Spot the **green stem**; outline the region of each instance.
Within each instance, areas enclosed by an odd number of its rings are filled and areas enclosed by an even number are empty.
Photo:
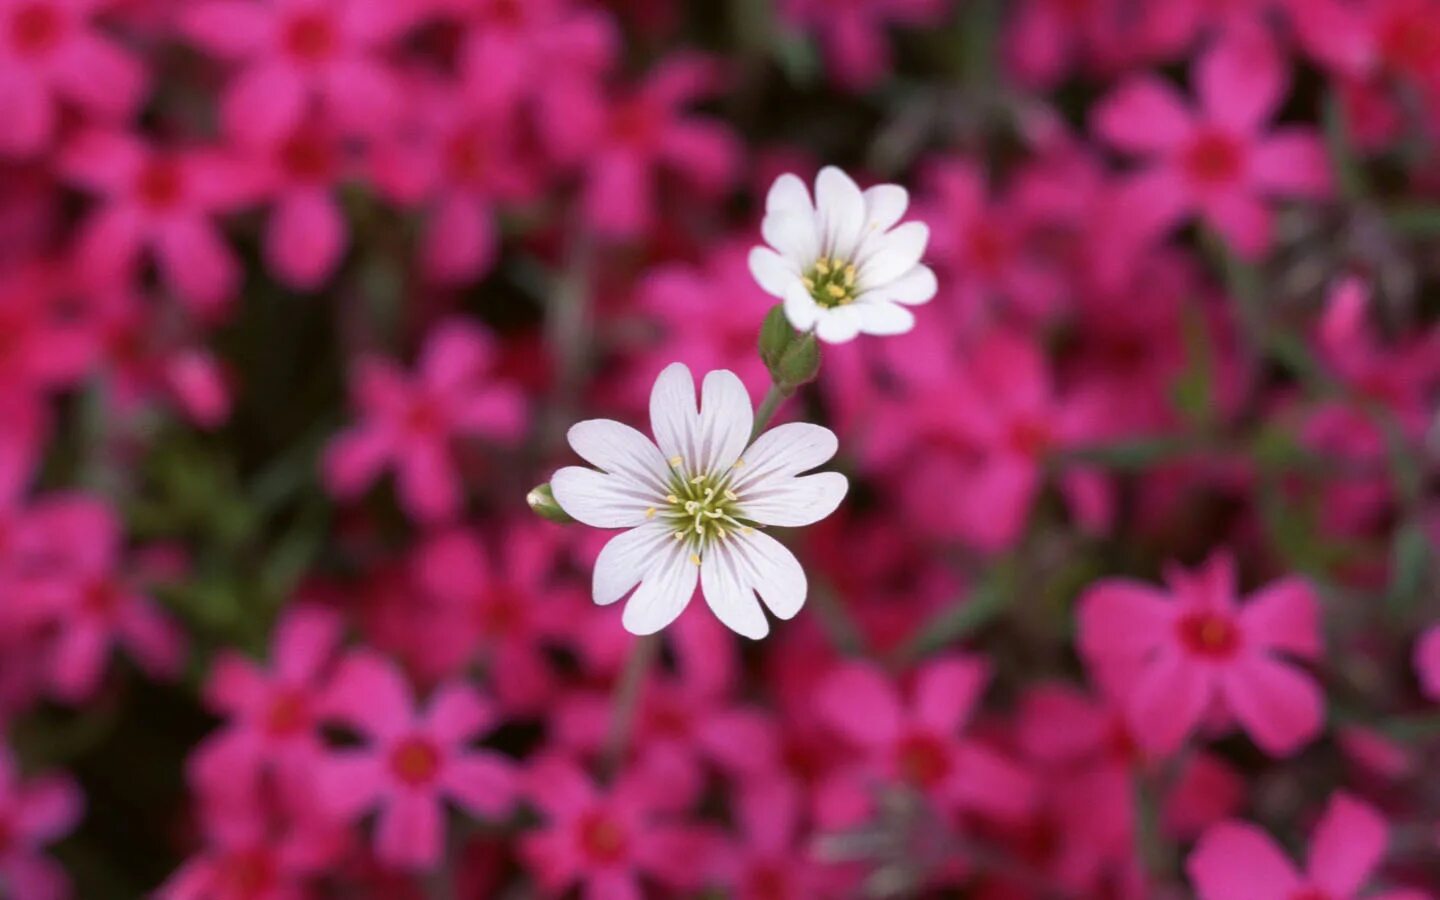
[[[604,772],[613,775],[623,764],[638,711],[644,684],[660,650],[660,637],[657,633],[638,637],[632,646],[624,668],[615,686],[611,706],[611,723],[602,761]]]
[[[754,441],[769,423],[780,405],[789,395],[777,384],[772,383],[756,412],[750,440]]]

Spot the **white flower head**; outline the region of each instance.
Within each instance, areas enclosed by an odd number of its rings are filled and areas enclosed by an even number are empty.
[[[891,335],[910,331],[915,318],[907,306],[926,303],[936,294],[937,284],[933,270],[920,262],[929,239],[928,227],[922,222],[898,223],[908,207],[908,193],[899,185],[879,185],[863,191],[840,169],[826,166],[817,176],[814,203],[804,182],[792,173],[777,178],[768,195],[761,233],[769,247],[755,247],[748,258],[752,274],[765,291],[781,299],[790,324],[803,333],[813,330],[820,340],[835,343],[849,341],[858,334]]]
[[[693,377],[686,366],[675,362],[659,374],[650,397],[650,413],[654,442],[634,428],[612,420],[587,420],[572,426],[567,437],[574,451],[600,470],[569,466],[556,472],[550,483],[556,502],[571,517],[593,527],[629,529],[608,542],[597,557],[592,581],[595,603],[611,604],[630,594],[622,619],[627,631],[649,635],[669,625],[689,603],[698,581],[708,606],[727,627],[750,638],[763,638],[770,629],[756,594],[777,617],[788,620],[798,612],[807,596],[807,576],[792,553],[762,529],[767,526],[805,526],[833,513],[849,488],[844,474],[830,472],[802,475],[833,457],[838,441],[830,429],[807,423],[782,424],[749,442],[754,419],[751,401],[739,377],[727,370],[711,371],[705,378],[698,410]]]

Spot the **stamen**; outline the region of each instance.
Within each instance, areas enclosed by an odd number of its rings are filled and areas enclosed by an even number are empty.
[[[699,566],[701,565],[701,557],[697,554],[693,554],[690,556],[690,560],[694,565]]]
[[[654,507],[646,508],[644,515],[646,519],[653,519],[657,511]]]
[[[673,467],[679,467],[682,465],[683,461],[682,457],[678,455],[669,458],[669,464]]]

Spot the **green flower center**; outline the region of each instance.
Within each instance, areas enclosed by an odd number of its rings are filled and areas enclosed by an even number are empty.
[[[854,264],[835,257],[821,256],[802,278],[802,282],[818,305],[825,308],[834,308],[852,303],[856,298],[856,284],[857,272]]]
[[[646,517],[662,516],[671,526],[675,540],[685,542],[692,550],[692,561],[699,564],[701,552],[713,541],[727,539],[732,532],[750,530],[754,527],[741,517],[740,498],[731,488],[734,470],[744,465],[743,460],[738,460],[730,470],[722,474],[707,473],[691,475],[685,472],[680,457],[670,459],[672,470],[669,493],[664,499],[664,506],[648,509]]]

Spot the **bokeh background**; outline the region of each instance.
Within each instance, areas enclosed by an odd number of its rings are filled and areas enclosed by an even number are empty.
[[[405,898],[707,896],[1189,897],[1290,900],[1440,889],[1440,500],[1436,482],[1440,367],[1440,2],[1408,0],[0,0],[0,896],[31,898]],[[589,568],[606,535],[532,516],[525,492],[574,459],[563,438],[571,422],[600,414],[645,427],[649,385],[668,362],[736,370],[758,401],[770,382],[754,343],[770,304],[746,266],[772,179],[829,165],[908,189],[941,287],[911,334],[824,348],[822,371],[779,414],[833,427],[852,492],[839,514],[786,540],[811,577],[808,606],[759,644],[728,634],[697,599],[642,670],[616,608],[589,603]],[[367,744],[367,722],[399,686],[422,699],[455,690],[486,710],[466,733],[500,774],[424,836],[424,817],[380,838],[373,803],[335,792],[336,758]],[[1127,634],[1224,667],[1234,639],[1283,662],[1284,679],[1206,699],[1181,723],[1187,681],[1140,699]],[[1171,603],[1203,605],[1282,586],[1265,633],[1170,629],[1099,608],[1131,578]],[[1336,795],[1344,800],[1322,857],[1347,847],[1347,874],[1304,873],[1304,848]]]

